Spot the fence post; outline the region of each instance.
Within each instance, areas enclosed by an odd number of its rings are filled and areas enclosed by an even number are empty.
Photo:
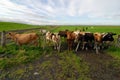
[[[5,36],[6,32],[4,31],[2,31],[1,34],[1,46],[4,47],[5,47],[6,43],[6,37]]]

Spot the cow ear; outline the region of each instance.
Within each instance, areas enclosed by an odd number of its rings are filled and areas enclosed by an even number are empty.
[[[96,32],[94,35],[97,36]]]
[[[7,34],[12,35],[12,33],[10,32]]]

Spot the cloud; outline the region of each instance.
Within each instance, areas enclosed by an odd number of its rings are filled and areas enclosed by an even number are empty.
[[[120,0],[0,0],[0,20],[3,21],[12,21],[28,23],[33,24],[72,24],[104,24],[102,23],[110,24],[112,21],[112,24],[120,24],[120,4],[119,6]]]
[[[96,18],[94,17],[98,18],[102,18],[100,17],[105,18],[111,18],[109,17],[114,18],[117,14],[118,16],[118,12],[120,15],[120,8],[119,3],[120,1],[118,0],[87,0],[83,1],[81,8],[81,10],[79,12],[83,13],[80,15],[85,14],[89,15],[87,16],[91,18],[93,17]]]

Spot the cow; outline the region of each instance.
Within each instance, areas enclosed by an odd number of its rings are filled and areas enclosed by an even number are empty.
[[[49,31],[48,31],[45,36],[46,40],[47,41],[51,41],[52,39],[52,33]]]
[[[77,45],[75,51],[77,51],[80,44],[81,42],[82,44],[82,50],[86,48],[87,50],[88,45],[87,47],[88,43],[90,46],[90,42],[91,44],[94,40],[94,36],[93,33],[89,32],[83,32],[78,30],[76,31],[68,31],[67,34],[67,40],[68,46],[68,50],[71,50],[75,43],[77,43]]]
[[[113,35],[116,35],[116,33],[108,32],[104,34],[102,38],[102,41],[114,41]]]
[[[54,45],[54,49],[58,49],[56,50],[60,51],[61,40],[60,35],[57,34],[59,33],[53,33],[49,31],[46,33],[46,41],[52,42]]]
[[[86,49],[87,50],[89,45],[91,48],[92,46],[93,41],[94,43],[94,37],[93,33],[89,32],[80,32],[79,35],[78,39],[80,44],[81,42],[82,44],[82,50]],[[79,45],[78,43],[76,50],[77,52],[77,50],[79,46]]]
[[[40,29],[39,32],[43,35],[45,35],[47,32],[48,31],[44,29]]]
[[[85,32],[85,34],[83,36],[83,45],[82,49],[86,49],[87,51],[88,47],[92,47],[92,43],[94,42],[94,37],[93,33],[89,32]]]
[[[98,47],[100,49],[101,44],[102,46],[102,38],[104,34],[102,34],[97,32],[95,33],[94,34],[94,50],[95,48],[97,55],[99,53],[98,51]]]
[[[96,49],[96,53],[100,53],[98,51],[98,49],[101,49],[99,48],[104,46],[101,46],[107,42],[111,42],[114,41],[113,35],[117,35],[116,34],[111,32],[106,32],[108,33],[94,33],[94,38],[95,42],[94,47]]]
[[[74,42],[74,41],[76,37],[74,32],[72,31],[67,31],[66,35],[67,33],[67,37],[66,40],[67,38],[68,50],[72,50],[72,49]]]
[[[66,38],[67,36],[67,31],[69,30],[64,30],[66,31],[60,31],[59,30],[58,35],[60,35],[60,37],[62,37]]]
[[[120,35],[118,35],[118,41],[120,41]]]
[[[80,34],[79,36],[80,32],[80,30],[75,30],[77,31],[73,31],[74,35],[75,35],[75,39],[74,42],[78,42]]]
[[[52,41],[54,44],[54,49],[58,50],[59,51],[60,51],[61,41],[60,35],[57,34],[59,33],[56,33],[52,34]]]
[[[67,37],[66,40],[67,38],[68,50],[72,50],[72,48],[76,42],[78,45],[79,37],[79,32],[81,31],[78,30],[76,31],[67,31],[66,35],[67,33]]]
[[[20,46],[24,44],[27,44],[32,43],[37,46],[38,45],[39,35],[38,35],[35,33],[23,33],[21,34],[13,32],[9,32],[8,34],[9,38],[10,38],[14,41],[15,41],[16,44]]]
[[[108,32],[104,34],[102,38],[102,43],[108,45],[105,47],[109,47],[112,43],[114,41],[114,37],[112,36],[116,35],[116,33]],[[104,47],[104,46],[103,45],[103,47]]]

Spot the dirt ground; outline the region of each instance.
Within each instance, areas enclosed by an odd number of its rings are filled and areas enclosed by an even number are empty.
[[[92,79],[90,80],[120,80],[120,67],[116,66],[119,62],[120,60],[118,61],[111,56],[104,52],[102,52],[99,54],[95,54],[95,52],[93,51],[79,51],[79,52],[75,54],[80,57],[81,57],[83,61],[87,62],[89,67],[90,72],[89,73],[87,76],[88,76]],[[30,80],[35,80],[33,79],[40,80],[49,80],[50,76],[51,78],[50,74],[53,72],[47,73],[43,68],[43,71],[42,72],[38,72],[41,71],[43,67],[38,67],[42,64],[44,64],[44,67],[49,66],[49,68],[51,68],[47,70],[53,70],[54,72],[53,68],[54,66],[56,70],[58,66],[56,63],[59,57],[58,56],[48,57],[47,55],[43,58],[41,58],[36,61],[32,62],[32,63],[21,66],[18,67],[11,70],[10,71],[6,70],[7,71],[7,75],[3,75],[3,78],[0,78],[2,80],[27,80],[25,79]],[[49,61],[54,61],[53,63],[57,65],[51,66]],[[15,70],[17,74],[18,75],[14,75]],[[15,77],[13,78],[9,78],[11,77],[9,76],[14,76]],[[43,74],[48,74],[47,76]],[[23,74],[21,75],[20,76],[19,75],[19,74]],[[45,62],[46,64],[42,63]],[[39,77],[42,76],[44,77]],[[4,73],[3,71],[2,73]],[[54,75],[56,75],[55,73]],[[17,76],[19,76],[18,78]],[[59,80],[61,80],[60,78]],[[49,62],[49,65],[48,64]],[[40,73],[42,74],[39,74]]]
[[[118,64],[115,62],[119,62],[111,56],[104,52],[102,52],[99,54],[95,54],[95,52],[91,51],[80,51],[77,55],[81,57],[82,57],[82,59],[88,63],[90,68],[90,76],[92,80],[120,80],[120,67],[115,68],[117,67],[113,65]]]

